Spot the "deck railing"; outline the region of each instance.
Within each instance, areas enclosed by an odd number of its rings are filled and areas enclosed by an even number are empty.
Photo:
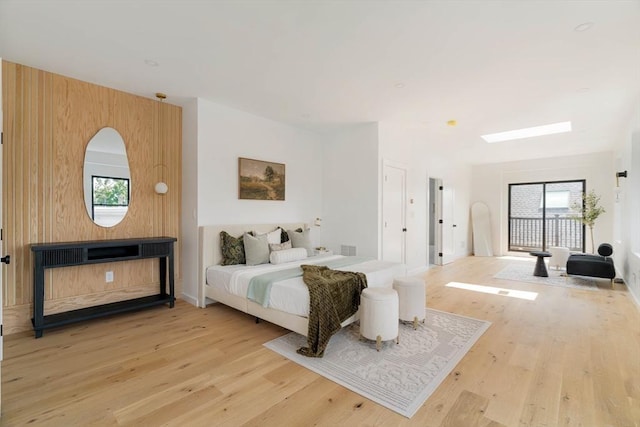
[[[583,251],[583,227],[581,221],[571,218],[556,215],[545,219],[545,232],[546,236],[544,249],[542,240],[543,226],[543,218],[521,217],[510,217],[510,223],[509,250],[514,251],[526,251],[547,249],[554,246],[566,247],[573,251]]]

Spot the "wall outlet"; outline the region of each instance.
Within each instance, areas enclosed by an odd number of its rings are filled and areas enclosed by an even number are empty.
[[[108,283],[110,283],[114,281],[114,275],[113,271],[107,271],[105,275],[105,281]]]

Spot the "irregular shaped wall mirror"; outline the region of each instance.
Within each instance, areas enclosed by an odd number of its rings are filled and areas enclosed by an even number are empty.
[[[125,145],[121,135],[113,128],[106,127],[99,130],[88,144],[85,153],[83,173],[84,200],[89,217],[98,225],[104,227],[113,227],[122,221],[126,215],[130,203],[131,185],[129,166]]]

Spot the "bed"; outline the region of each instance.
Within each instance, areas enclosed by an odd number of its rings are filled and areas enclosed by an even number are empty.
[[[220,247],[220,232],[225,231],[233,236],[239,236],[246,232],[266,233],[280,227],[286,230],[304,227],[301,223],[289,224],[278,224],[216,225],[199,227],[199,282],[198,305],[203,308],[214,302],[226,305],[305,336],[307,335],[308,325],[307,317],[309,296],[308,291],[301,277],[285,279],[273,283],[268,303],[262,304],[248,299],[246,295],[248,283],[253,276],[277,270],[291,269],[302,264],[350,263],[351,259],[337,255],[320,255],[282,264],[264,264],[252,266],[236,265],[221,266],[222,255]],[[391,287],[394,278],[406,275],[405,265],[375,260],[366,260],[356,259],[354,264],[334,268],[340,270],[361,272],[367,275],[368,287]],[[342,323],[343,327],[357,319],[357,313]]]

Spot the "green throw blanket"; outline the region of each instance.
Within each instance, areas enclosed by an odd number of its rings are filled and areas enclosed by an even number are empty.
[[[361,273],[332,270],[325,266],[309,265],[302,265],[303,279],[309,290],[310,300],[309,324],[308,328],[307,347],[303,347],[297,350],[298,353],[309,357],[322,357],[331,336],[340,330],[342,322],[357,312],[360,302],[360,295],[363,289],[367,287],[367,282],[365,274]]]

